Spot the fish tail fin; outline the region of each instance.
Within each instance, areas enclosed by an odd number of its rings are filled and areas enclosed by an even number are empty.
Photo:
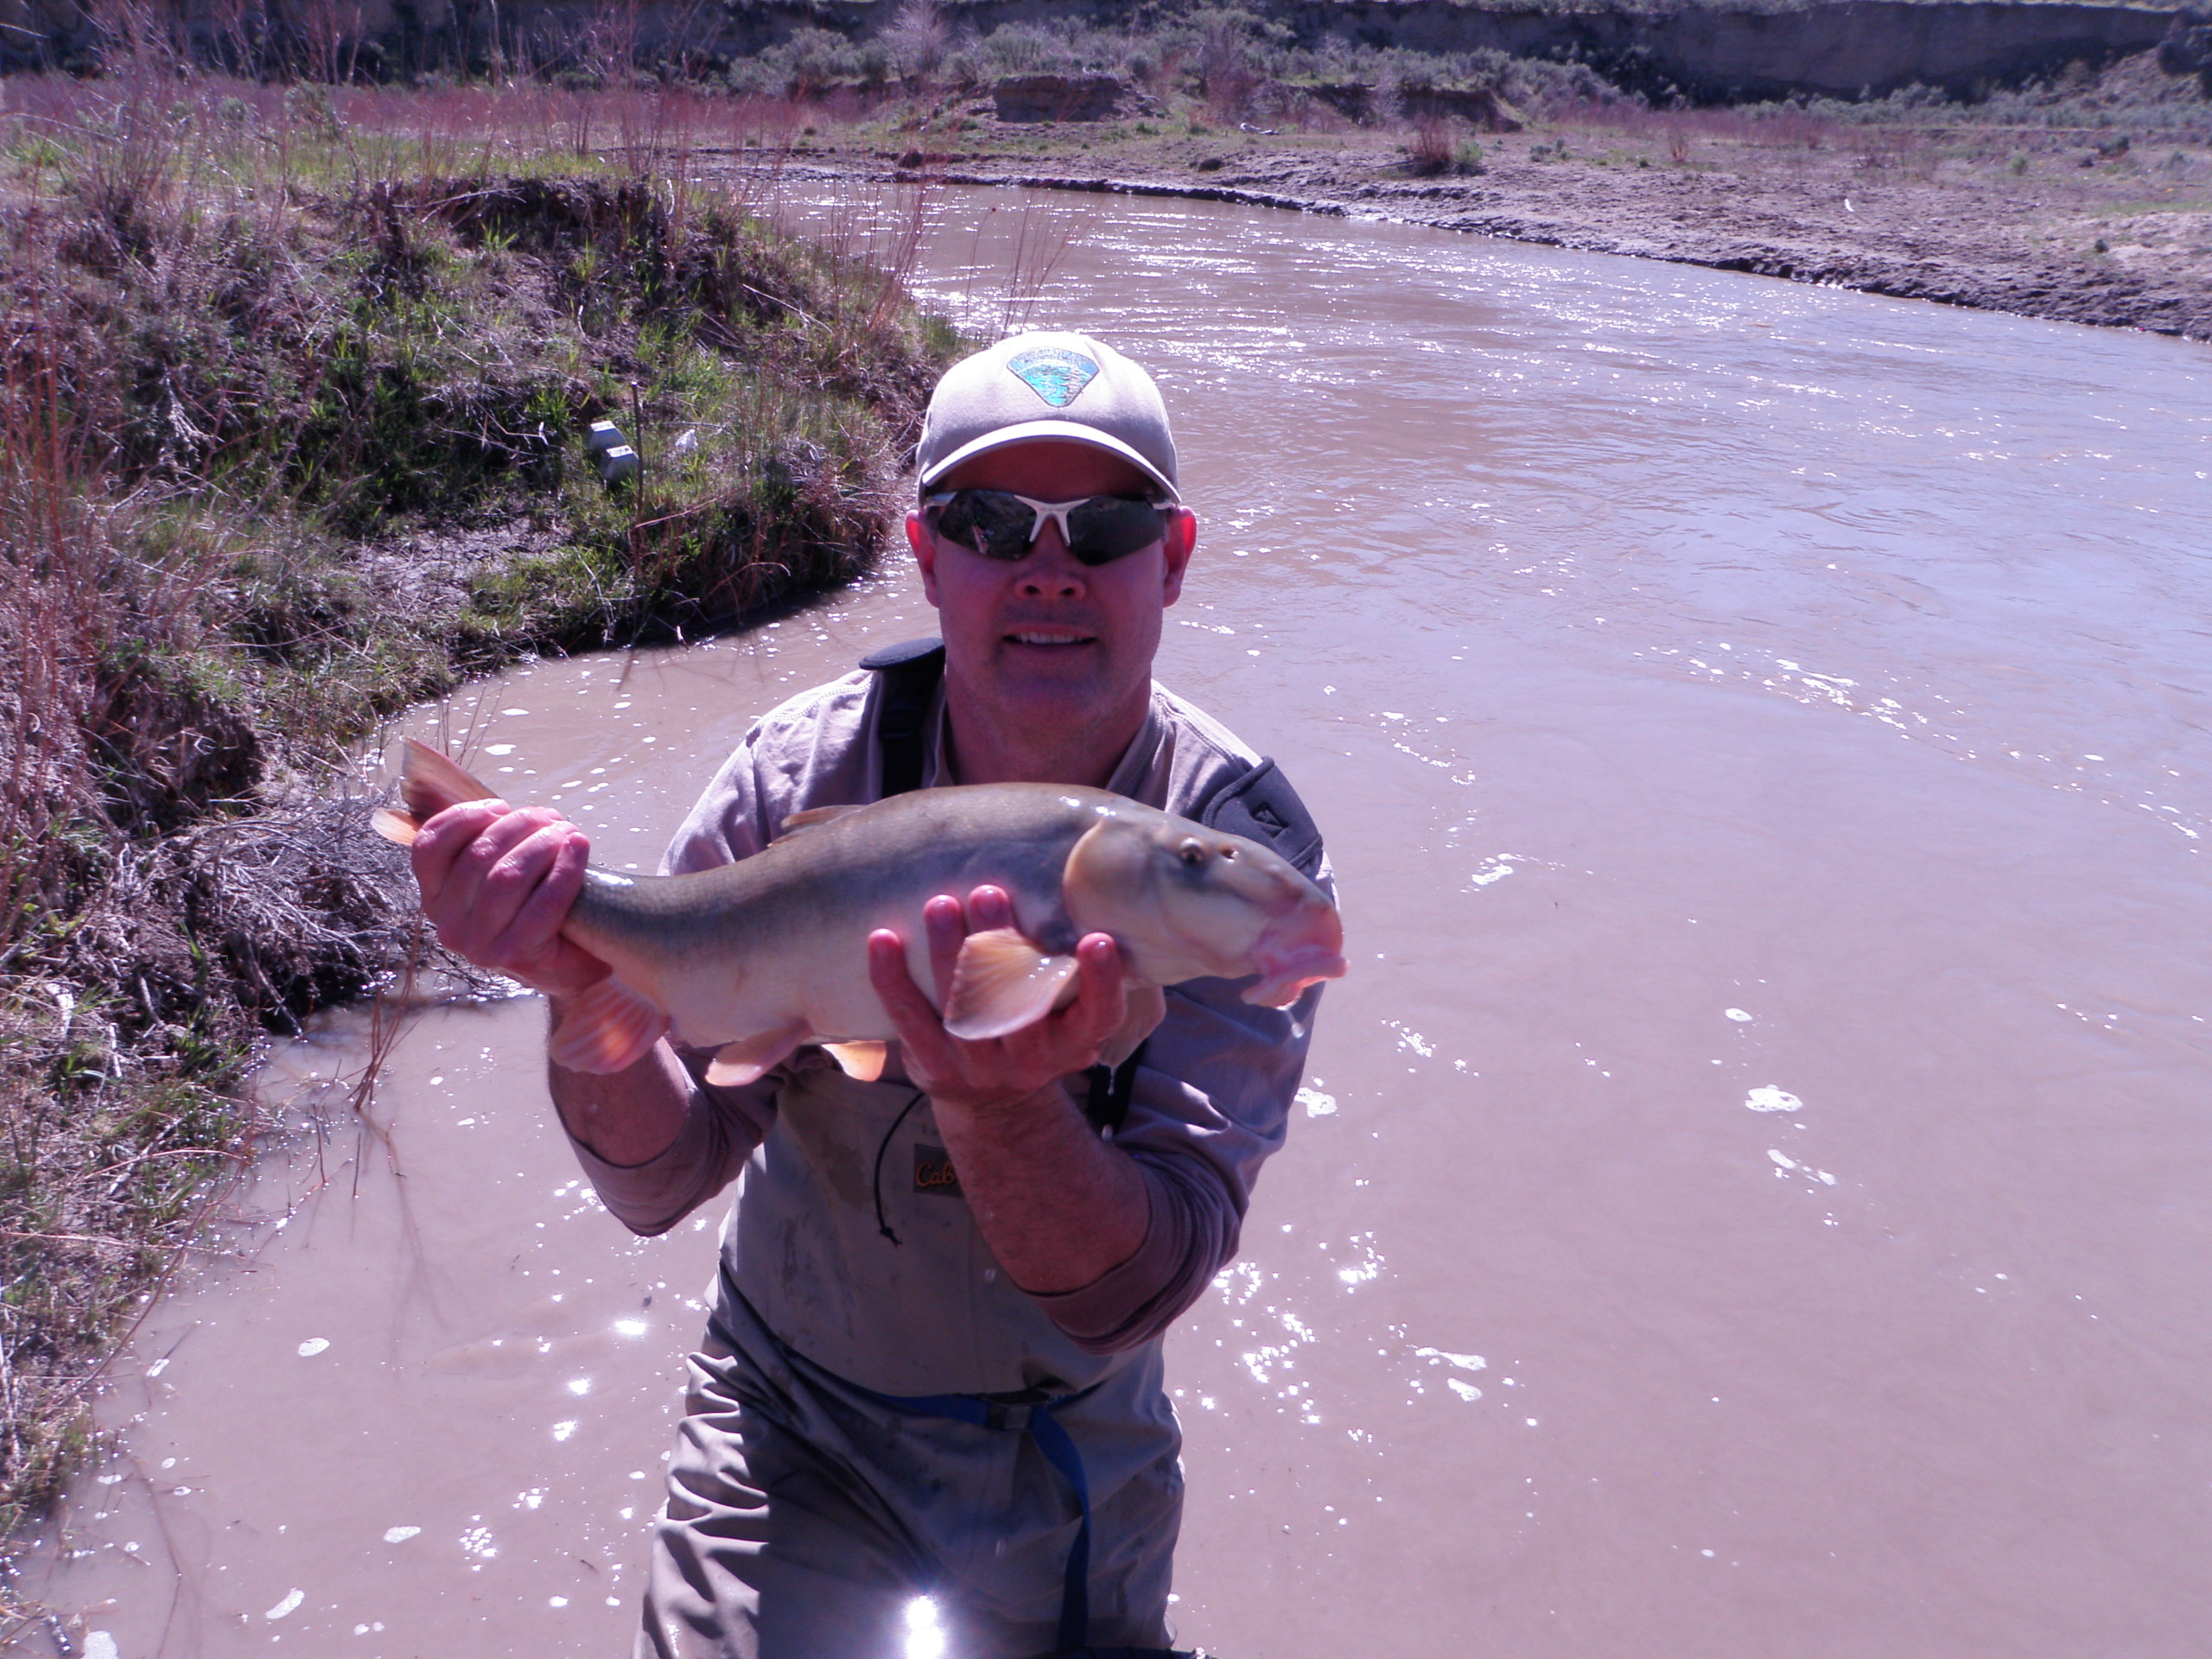
[[[595,983],[569,1007],[549,1045],[549,1057],[555,1064],[572,1071],[606,1075],[624,1071],[644,1057],[671,1026],[667,1015],[636,991],[612,976]]]
[[[400,791],[404,810],[380,809],[372,814],[372,827],[381,836],[401,845],[412,845],[424,821],[448,807],[465,802],[497,798],[497,793],[438,751],[410,737],[403,740]]]

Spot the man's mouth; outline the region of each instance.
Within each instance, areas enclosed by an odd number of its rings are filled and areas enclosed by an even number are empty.
[[[1034,647],[1058,648],[1083,645],[1095,642],[1095,636],[1073,631],[1031,629],[1014,631],[1004,637],[1010,643]]]

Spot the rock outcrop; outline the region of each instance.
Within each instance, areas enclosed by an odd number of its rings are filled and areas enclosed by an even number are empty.
[[[2212,97],[2212,14],[2185,10],[2177,14],[2168,34],[2159,45],[2158,60],[2162,69],[2171,75],[2196,74],[2208,97]]]
[[[1146,111],[1152,102],[1122,79],[1110,75],[1070,76],[1039,74],[1001,79],[991,88],[997,120],[1008,123],[1096,122]]]
[[[1397,113],[1414,118],[1429,114],[1457,118],[1476,131],[1496,134],[1523,131],[1527,122],[1521,112],[1491,88],[1402,87],[1395,90]],[[1288,89],[1323,102],[1351,120],[1368,124],[1390,113],[1381,106],[1392,95],[1389,90],[1356,82],[1295,84]]]

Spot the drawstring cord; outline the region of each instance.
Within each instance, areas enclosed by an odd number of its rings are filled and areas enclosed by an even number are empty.
[[[872,1180],[872,1191],[880,1233],[894,1245],[902,1245],[902,1242],[889,1224],[884,1207],[881,1187],[881,1176],[884,1160],[893,1136],[912,1110],[925,1097],[925,1092],[917,1089],[884,1134],[875,1154]]]

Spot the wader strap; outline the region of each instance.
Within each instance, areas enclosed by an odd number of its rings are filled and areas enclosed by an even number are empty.
[[[1063,1655],[1086,1651],[1089,1621],[1088,1580],[1091,1519],[1087,1481],[1080,1456],[1071,1436],[1051,1414],[1076,1395],[1048,1396],[1034,1402],[1010,1402],[977,1395],[955,1395],[905,1397],[874,1395],[875,1398],[887,1405],[921,1414],[948,1417],[994,1431],[1027,1433],[1050,1465],[1068,1482],[1077,1498],[1081,1519],[1065,1567],[1056,1650]]]
[[[859,665],[880,676],[883,696],[878,726],[882,756],[883,798],[918,789],[925,764],[924,737],[929,710],[944,668],[943,641],[931,637],[881,648],[861,658]]]
[[[1089,1067],[1086,1072],[1087,1090],[1084,1104],[1084,1114],[1095,1130],[1109,1135],[1117,1131],[1126,1118],[1131,1101],[1137,1068],[1143,1059],[1149,1040],[1148,1037],[1116,1068],[1100,1064]]]

